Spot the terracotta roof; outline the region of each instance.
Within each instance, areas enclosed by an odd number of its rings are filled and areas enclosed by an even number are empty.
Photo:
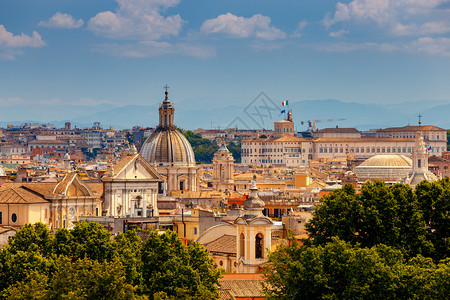
[[[294,136],[286,135],[285,136],[278,138],[271,137],[267,138],[255,138],[241,141],[244,142],[263,142],[267,143],[278,142],[295,142],[308,141],[307,139]]]
[[[430,166],[430,162],[434,162],[432,161],[436,162],[438,161],[441,162],[450,162],[450,160],[446,159],[442,157],[439,157],[435,155],[433,155],[429,157],[428,160]]]
[[[298,137],[286,135],[286,136],[281,137],[273,141],[276,142],[297,142],[306,141],[306,139]]]
[[[117,162],[117,164],[113,165],[113,176],[110,176],[110,172],[111,166],[108,166],[106,170],[105,171],[103,178],[111,178],[115,176],[121,172],[119,171],[121,171],[139,154],[134,154],[136,155],[128,155],[124,157]]]
[[[264,294],[262,290],[262,284],[263,280],[261,276],[248,276],[249,279],[246,279],[246,276],[241,275],[262,275],[260,274],[226,274],[223,278],[219,279],[221,285],[220,289],[228,292],[234,297],[244,297],[248,298],[255,297],[264,297]],[[225,276],[227,275],[238,275],[236,276]]]
[[[16,188],[11,188],[1,191],[0,192],[0,203],[9,204],[23,204],[44,203],[48,203],[49,201],[45,199],[42,195],[37,194],[21,186]]]
[[[422,126],[412,126],[394,127],[382,129],[378,129],[377,132],[394,132],[413,131],[445,131],[445,129],[441,128],[431,125],[426,125]]]
[[[224,235],[204,245],[205,249],[206,248],[211,252],[216,252],[234,254],[236,255],[237,251],[236,246],[236,236],[230,235]]]
[[[224,289],[220,288],[219,291],[219,300],[232,300],[236,299],[233,295],[231,290],[229,289]]]
[[[72,182],[77,175],[75,172],[74,172],[66,175],[62,181],[58,183],[58,184],[53,191],[53,193],[59,195],[63,193]]]
[[[52,182],[32,182],[34,183],[29,183],[21,184],[28,189],[33,191],[44,196],[49,196],[53,194],[53,191],[57,184],[58,183]]]
[[[44,144],[42,143],[51,144],[65,144],[67,143],[57,140],[36,140],[28,142],[28,144]]]
[[[95,195],[102,195],[103,193],[103,183],[86,183]]]
[[[313,140],[316,142],[343,142],[341,143],[348,142],[398,142],[413,142],[416,140],[412,138],[408,139],[409,138],[385,138],[367,137],[363,137],[361,138],[320,138]]]
[[[337,127],[339,128],[325,128],[317,131],[314,133],[361,133],[355,128],[341,128]]]

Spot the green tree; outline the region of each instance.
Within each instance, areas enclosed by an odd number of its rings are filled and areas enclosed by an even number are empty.
[[[220,271],[213,269],[213,264],[206,249],[195,243],[189,246],[183,245],[180,238],[173,232],[160,233],[155,231],[148,233],[148,238],[144,243],[133,230],[124,234],[120,233],[112,240],[109,233],[101,226],[95,223],[80,222],[72,229],[59,229],[54,235],[41,224],[29,225],[18,231],[15,237],[11,239],[11,244],[0,248],[0,299],[146,299],[150,298],[155,299],[214,299],[218,297],[217,287]]]
[[[149,299],[145,296],[139,296],[136,292],[137,288],[130,285],[125,281],[124,270],[119,260],[115,259],[110,262],[105,261],[101,262],[87,258],[81,259],[73,262],[68,257],[62,256],[56,261],[56,269],[50,278],[45,275],[35,271],[30,272],[28,276],[22,281],[15,283],[3,292],[4,298],[13,299],[73,299],[77,300],[86,299]]]
[[[87,222],[83,221],[76,224],[74,228],[70,230],[64,229],[57,230],[55,241],[56,239],[56,253],[60,255],[66,255],[75,260],[86,257],[95,260],[103,261],[104,260],[111,260],[114,252],[113,242],[108,231],[106,231],[100,224],[93,222]]]
[[[130,230],[125,233],[119,233],[115,236],[114,241],[114,245],[115,253],[125,269],[125,276],[127,282],[133,285],[140,285],[142,281],[142,269],[143,263],[141,259],[141,255],[142,243],[141,239],[134,230]]]
[[[10,248],[7,246],[1,249],[0,250],[0,291],[3,291],[14,284],[25,280],[32,273],[38,273],[46,276],[52,273],[54,269],[54,259],[44,257],[38,252],[38,247],[35,245],[24,251],[10,252]],[[3,293],[1,293],[4,299]]]
[[[431,258],[427,258],[420,255],[408,260],[404,259],[403,252],[382,244],[368,248],[362,248],[343,241],[336,237],[332,238],[330,242],[317,246],[305,246],[299,247],[297,241],[291,237],[291,245],[280,246],[273,252],[269,254],[269,262],[263,270],[265,281],[262,287],[269,299],[431,299],[447,299],[450,288],[450,259],[435,264]]]
[[[15,283],[2,292],[2,297],[12,300],[45,300],[49,298],[48,276],[43,274],[38,271],[31,271],[27,276],[25,280]]]
[[[391,298],[395,290],[395,275],[385,261],[378,253],[376,248],[359,248],[333,237],[331,242],[321,246],[299,247],[293,239],[290,246],[282,246],[269,255],[269,264],[264,270],[265,281],[263,288],[269,299],[376,299]],[[401,258],[401,254],[391,249],[384,249],[390,252],[394,257]]]
[[[415,195],[409,185],[397,184],[393,186],[386,186],[381,180],[364,184],[361,189],[361,193],[357,193],[350,184],[327,195],[322,198],[322,205],[318,207],[313,217],[306,226],[309,233],[309,243],[319,245],[329,241],[335,236],[353,244],[359,243],[364,247],[369,247],[381,244],[385,244],[403,250],[410,258],[420,253],[429,253],[433,247],[426,239],[426,230],[422,215]]]
[[[46,256],[50,255],[53,251],[53,234],[51,230],[47,228],[45,224],[39,222],[33,225],[31,224],[27,224],[20,229],[16,234],[9,239],[9,249],[12,253],[16,253],[18,251],[28,251],[29,249],[37,247],[38,251],[43,255]]]
[[[241,161],[241,145],[239,142],[235,144],[234,142],[229,142],[231,143],[227,145],[227,147],[232,154],[234,159],[235,159],[235,163],[240,163]]]
[[[87,258],[81,259],[73,262],[68,258],[63,256],[58,259],[57,265],[57,269],[50,282],[50,288],[49,299],[144,299],[147,297],[141,297],[136,294],[137,287],[132,286],[126,282],[124,268],[117,258],[109,262],[105,260],[101,262]]]
[[[220,270],[213,270],[213,264],[206,250],[194,242],[192,245],[188,246],[183,245],[181,240],[176,233],[169,231],[161,234],[153,230],[149,235],[142,248],[143,276],[144,293],[148,295],[152,298],[172,298],[170,297],[201,299],[214,299],[218,297],[217,287],[220,274]]]
[[[415,192],[417,196],[420,209],[423,215],[423,218],[426,225],[427,233],[426,235],[428,240],[433,244],[434,248],[432,255],[435,260],[450,258],[450,179],[447,177],[431,183],[426,181],[422,182],[416,186]]]

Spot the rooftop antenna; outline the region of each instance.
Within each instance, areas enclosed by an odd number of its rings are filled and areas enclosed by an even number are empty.
[[[417,116],[419,120],[418,124],[419,124],[420,127],[422,123],[421,121],[421,118],[424,117],[420,114]]]

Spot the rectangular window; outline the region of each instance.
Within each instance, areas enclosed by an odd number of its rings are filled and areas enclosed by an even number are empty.
[[[197,235],[197,227],[194,227],[194,235]]]
[[[2,212],[0,210],[0,224],[2,224]]]

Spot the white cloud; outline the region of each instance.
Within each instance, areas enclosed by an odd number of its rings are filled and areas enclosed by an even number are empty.
[[[445,21],[435,22],[428,22],[421,24],[404,24],[398,23],[393,26],[391,32],[395,35],[399,36],[422,35],[441,35],[450,32],[450,19]]]
[[[443,34],[450,31],[450,22],[447,21],[450,17],[450,11],[447,9],[441,9],[440,6],[445,3],[449,3],[449,0],[354,0],[347,4],[337,3],[334,14],[327,14],[322,21],[323,25],[328,28],[336,24],[345,22],[363,24],[369,25],[374,24],[380,28],[384,28],[393,35]],[[441,19],[446,21],[436,22],[435,19]]]
[[[363,43],[339,42],[332,43],[328,42],[319,43],[308,45],[317,50],[325,52],[339,52],[346,53],[356,51],[366,51],[389,52],[391,53],[396,52],[406,52],[414,54],[424,54],[428,55],[450,57],[450,38],[442,37],[436,38],[426,37],[422,37],[412,41],[387,43],[375,43],[371,42]]]
[[[442,38],[436,38],[424,37],[416,40],[411,43],[408,47],[409,51],[419,52],[431,55],[436,55],[450,57],[450,38],[440,37]]]
[[[249,18],[241,17],[229,13],[220,15],[216,18],[207,20],[202,24],[200,31],[205,34],[225,34],[235,38],[243,38],[254,37],[266,40],[271,40],[285,38],[286,34],[276,27],[270,25],[271,21],[269,17],[257,14]]]
[[[67,29],[80,28],[84,23],[83,19],[75,20],[74,17],[68,14],[58,12],[49,19],[45,21],[40,21],[37,26],[52,28],[62,28]]]
[[[311,47],[318,50],[325,52],[340,52],[344,53],[363,50],[366,51],[368,50],[373,51],[388,52],[392,52],[400,49],[400,47],[394,44],[384,43],[371,43],[373,42],[361,43],[340,42],[332,43],[327,43],[323,42],[325,43],[312,44]]]
[[[97,35],[103,36],[116,39],[157,40],[165,37],[178,35],[184,22],[179,14],[164,17],[161,13],[168,8],[176,6],[181,0],[116,0],[119,5],[115,12],[109,11],[101,12],[89,20],[88,28]]]
[[[23,55],[24,53],[20,48],[30,47],[35,48],[42,47],[46,45],[39,34],[35,30],[31,36],[22,33],[19,35],[15,35],[12,33],[7,31],[4,25],[0,25],[0,59],[5,60],[14,60],[17,55]]]
[[[153,57],[168,54],[173,54],[189,56],[205,59],[216,56],[216,52],[213,48],[201,45],[197,45],[182,43],[178,43],[172,44],[167,42],[151,41],[144,41],[137,43],[119,44],[115,43],[111,44],[102,44],[98,45],[92,49],[93,51],[119,57],[133,57],[138,58]]]
[[[335,32],[331,32],[330,31],[329,36],[334,37],[340,37],[350,32],[348,31],[343,29]]]
[[[0,48],[10,48],[33,47],[40,47],[45,46],[45,42],[44,42],[39,34],[34,30],[32,36],[25,35],[23,32],[21,35],[14,35],[6,30],[5,26],[0,24]]]
[[[301,37],[302,35],[303,30],[307,25],[308,24],[307,21],[302,21],[300,22],[299,22],[296,29],[291,35],[291,37]]]
[[[18,105],[23,104],[23,99],[19,97],[10,97],[8,98],[0,98],[0,106],[5,106],[3,107]]]

